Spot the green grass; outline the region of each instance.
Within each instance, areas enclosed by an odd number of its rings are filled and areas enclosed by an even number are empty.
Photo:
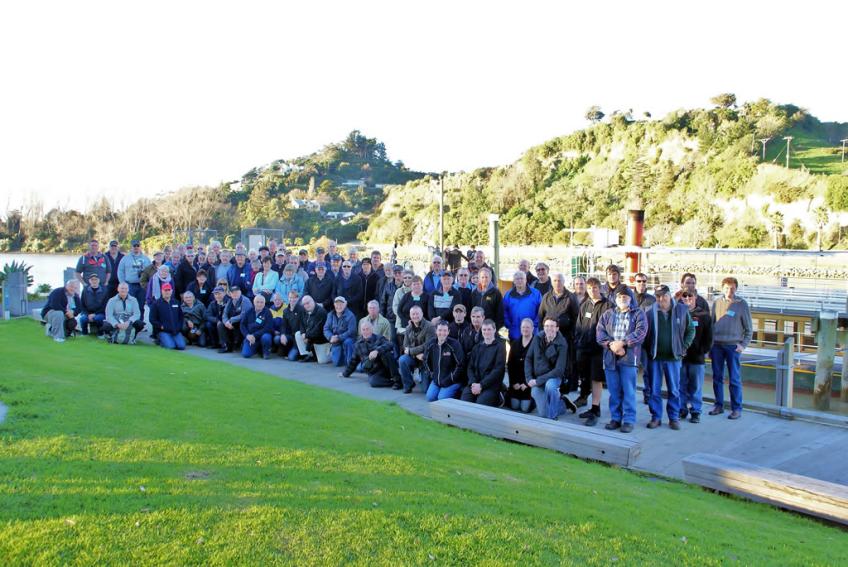
[[[842,174],[848,171],[848,161],[841,162],[841,142],[832,143],[816,134],[799,127],[793,127],[786,132],[768,142],[766,148],[766,163],[773,162],[778,165],[786,165],[786,142],[782,137],[787,136],[794,136],[791,142],[790,169],[799,169],[804,165],[811,173],[828,174]],[[758,155],[762,156],[762,148],[757,144]]]
[[[10,407],[8,420],[0,426],[0,564],[249,564],[380,565],[431,564],[477,565],[586,563],[592,565],[661,563],[675,565],[761,564],[833,565],[844,561],[848,548],[845,531],[763,505],[711,494],[696,487],[655,479],[548,451],[508,443],[450,428],[416,417],[391,404],[382,404],[148,346],[118,347],[83,338],[56,345],[31,320],[0,323],[0,399]]]

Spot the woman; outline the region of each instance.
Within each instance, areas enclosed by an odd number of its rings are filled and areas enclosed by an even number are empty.
[[[187,290],[193,293],[195,300],[203,304],[204,307],[208,306],[212,299],[212,288],[208,281],[208,275],[205,269],[202,268],[197,271],[194,282],[190,283]]]
[[[289,296],[290,291],[294,290],[298,292],[298,297],[302,297],[304,294],[304,281],[296,274],[296,266],[290,263],[285,266],[283,272],[283,276],[279,281],[276,287],[276,292],[286,301]]]
[[[531,389],[526,382],[524,363],[528,351],[534,337],[534,323],[530,318],[524,318],[520,325],[520,338],[510,341],[510,350],[507,364],[508,368],[509,384],[508,395],[510,406],[513,410],[529,413],[532,407]]]
[[[277,288],[279,277],[276,271],[271,270],[272,262],[270,257],[265,257],[261,262],[262,270],[254,276],[252,289],[254,296],[263,295],[266,300],[266,304],[270,304],[271,297]]]
[[[173,281],[170,268],[167,264],[163,264],[155,274],[149,280],[146,292],[146,304],[149,306],[161,297],[161,286],[166,283],[173,286]]]

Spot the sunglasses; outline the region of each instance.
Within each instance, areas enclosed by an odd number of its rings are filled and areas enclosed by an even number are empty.
[[[349,265],[343,265],[342,268],[350,269],[352,267]]]
[[[637,283],[647,283],[647,280],[640,280],[638,279],[634,281]]]

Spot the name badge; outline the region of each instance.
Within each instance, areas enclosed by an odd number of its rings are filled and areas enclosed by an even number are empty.
[[[735,311],[731,310],[728,310],[727,312],[727,316],[732,317],[736,316],[735,315]]]
[[[699,325],[699,322],[696,320],[693,321],[693,326],[696,327],[700,326]]]
[[[586,312],[584,316],[586,317],[584,318],[590,318],[592,317],[592,313],[590,312]]]
[[[258,324],[262,324],[263,320],[260,316],[259,318],[256,319],[256,323]]]

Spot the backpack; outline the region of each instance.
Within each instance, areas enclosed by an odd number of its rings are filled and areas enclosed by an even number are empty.
[[[132,325],[125,329],[115,329],[110,338],[109,342],[115,344],[135,344],[136,330]]]

